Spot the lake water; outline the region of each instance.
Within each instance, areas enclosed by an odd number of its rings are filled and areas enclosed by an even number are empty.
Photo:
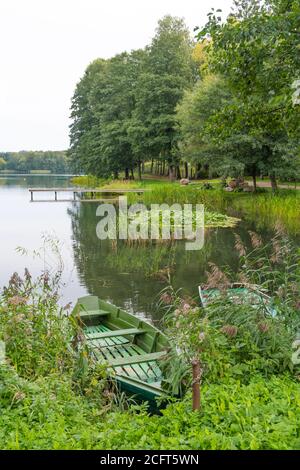
[[[45,268],[53,272],[57,271],[58,259],[51,251],[48,244],[43,242],[44,237],[59,240],[59,247],[64,267],[62,297],[61,303],[75,302],[80,295],[91,294],[96,295],[138,315],[154,319],[159,315],[155,308],[159,293],[166,285],[166,266],[172,266],[170,277],[172,284],[176,289],[181,288],[191,296],[197,296],[197,287],[204,279],[210,261],[222,266],[226,264],[235,269],[239,258],[234,248],[234,232],[238,233],[246,243],[250,240],[246,232],[250,227],[242,221],[236,229],[211,229],[206,231],[204,248],[199,251],[186,252],[184,241],[178,241],[171,246],[160,243],[146,246],[129,246],[123,242],[100,241],[96,235],[96,226],[99,220],[96,216],[97,202],[30,202],[29,187],[71,187],[70,178],[63,176],[22,176],[0,176],[0,287],[6,285],[12,273],[17,272],[22,274],[26,266],[35,277]],[[44,199],[54,198],[53,193],[34,197]],[[17,247],[22,247],[27,250],[27,256],[18,252]],[[39,251],[39,256],[34,256],[33,251]],[[67,196],[59,195],[62,199]]]

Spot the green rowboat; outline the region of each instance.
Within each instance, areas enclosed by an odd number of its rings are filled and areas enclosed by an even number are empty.
[[[225,295],[227,299],[236,304],[241,304],[245,303],[250,304],[254,307],[259,308],[263,308],[268,315],[275,316],[276,314],[276,310],[272,304],[272,299],[257,286],[243,283],[233,283],[228,286],[207,288],[199,285],[199,295],[202,308],[205,307],[210,303],[221,298]]]
[[[121,389],[135,395],[140,399],[152,402],[163,395],[163,374],[159,363],[165,356],[170,347],[167,337],[159,330],[145,321],[95,296],[87,296],[79,299],[72,313],[82,325],[84,334],[91,352],[97,360],[107,364],[112,369],[112,375]]]

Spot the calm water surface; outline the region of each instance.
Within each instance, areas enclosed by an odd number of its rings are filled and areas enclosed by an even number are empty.
[[[245,242],[249,242],[247,231],[249,227],[243,221],[236,229],[211,229],[205,233],[205,244],[202,250],[189,252],[185,251],[184,242],[179,241],[171,247],[160,243],[149,246],[131,246],[118,242],[118,246],[109,241],[99,241],[96,235],[96,225],[99,220],[96,216],[97,203],[45,202],[50,198],[54,198],[53,194],[38,195],[38,199],[44,199],[44,202],[30,202],[29,187],[71,187],[70,178],[63,176],[22,176],[0,176],[0,288],[6,285],[13,272],[23,273],[26,266],[35,277],[46,268],[53,272],[57,270],[58,260],[51,250],[48,244],[44,245],[43,236],[58,240],[64,267],[62,298],[62,303],[75,302],[78,297],[87,294],[94,294],[138,315],[154,319],[159,313],[155,311],[155,304],[159,293],[166,284],[165,268],[172,265],[171,282],[175,288],[181,288],[187,293],[193,296],[197,296],[197,286],[203,280],[210,261],[214,262],[221,266],[226,264],[236,269],[238,256],[234,249],[234,232],[239,233]],[[27,249],[27,255],[21,255],[17,250],[17,246]],[[40,256],[33,256],[34,250],[39,250]],[[67,196],[61,194],[62,200]]]

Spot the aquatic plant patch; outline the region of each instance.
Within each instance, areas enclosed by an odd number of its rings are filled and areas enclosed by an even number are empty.
[[[111,203],[101,204],[96,208],[96,216],[101,218],[96,227],[97,237],[101,240],[158,240],[190,240],[185,243],[185,250],[198,250],[204,247],[204,231],[205,227],[233,227],[238,223],[239,219],[225,215],[213,212],[205,212],[203,203],[194,205],[190,204],[152,204],[149,209],[145,204],[137,203],[128,206],[128,201],[126,196],[118,197],[118,207]]]

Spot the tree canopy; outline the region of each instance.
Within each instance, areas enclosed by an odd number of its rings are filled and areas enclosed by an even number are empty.
[[[245,166],[251,164],[270,176],[274,190],[276,186],[276,173],[280,172],[284,167],[289,168],[297,162],[299,155],[299,139],[300,107],[294,103],[295,88],[294,84],[300,73],[299,34],[299,2],[291,0],[268,0],[264,2],[253,0],[236,0],[234,10],[224,23],[219,12],[212,11],[209,15],[209,22],[199,33],[197,38],[201,41],[210,39],[208,49],[208,68],[210,72],[221,75],[232,95],[233,100],[217,112],[206,127],[206,133],[217,143],[223,146],[235,147],[240,150],[238,159],[244,161]]]
[[[76,88],[72,102],[72,124],[70,130],[71,147],[70,154],[77,167],[100,176],[117,175],[123,169],[126,177],[136,167],[140,170],[141,163],[146,160],[155,159],[166,162],[172,172],[176,164],[175,151],[178,139],[176,123],[176,107],[183,95],[185,89],[195,83],[197,75],[197,66],[192,56],[193,44],[190,34],[182,19],[167,16],[160,20],[155,35],[150,45],[144,49],[120,54],[106,61],[98,59],[89,66]]]
[[[300,74],[299,33],[300,19],[299,0],[235,0],[232,12],[225,21],[220,10],[212,10],[208,15],[208,23],[197,32],[197,42],[191,36],[182,19],[166,16],[160,20],[154,38],[145,49],[120,54],[110,59],[97,59],[89,66],[76,88],[72,102],[72,113],[70,157],[78,169],[100,176],[118,176],[123,170],[127,179],[136,168],[140,177],[144,162],[151,162],[158,174],[168,174],[172,178],[181,176],[180,168],[184,163],[186,176],[191,176],[187,164],[195,168],[194,176],[202,172],[225,175],[252,174],[255,186],[257,174],[269,175],[274,189],[276,189],[276,176],[299,177]]]

